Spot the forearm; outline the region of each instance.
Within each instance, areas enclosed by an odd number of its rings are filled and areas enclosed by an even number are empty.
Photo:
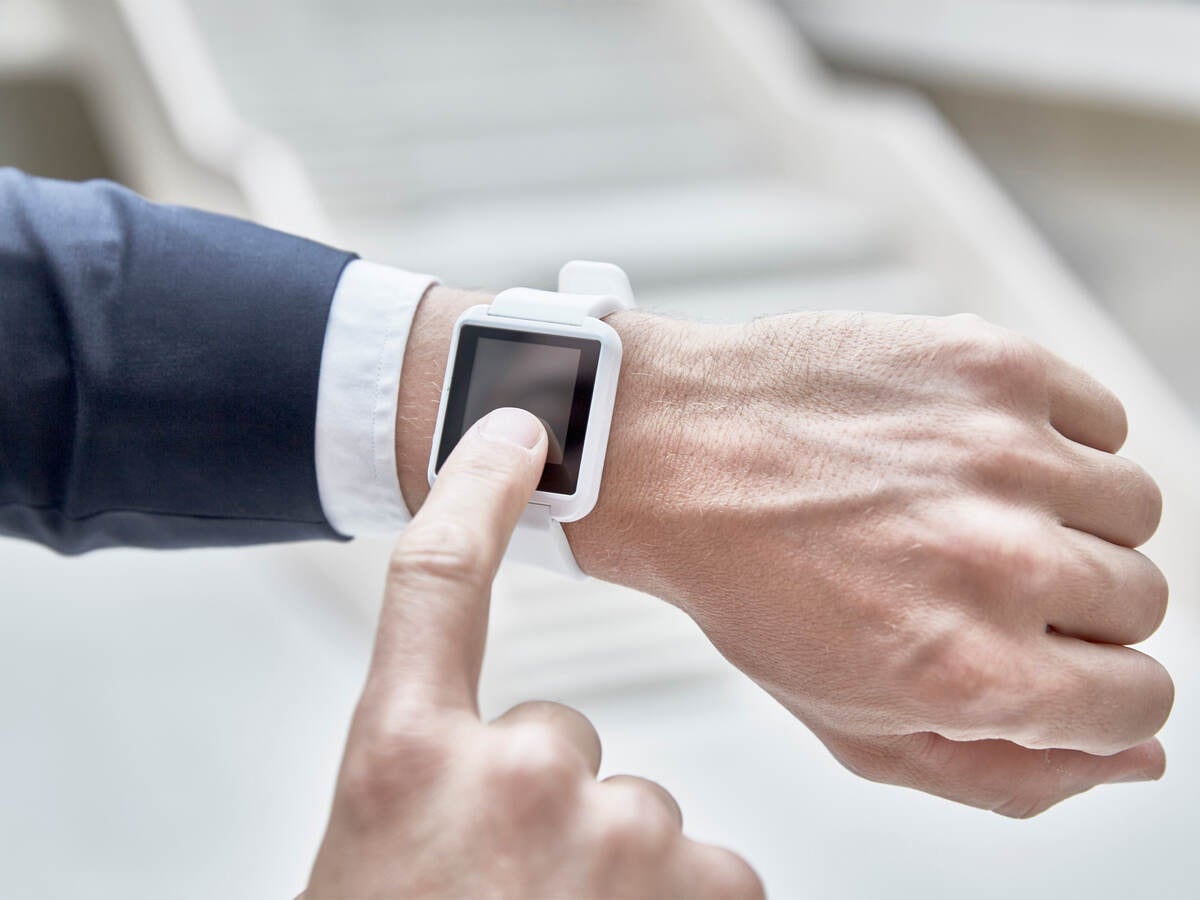
[[[324,331],[332,293],[351,255],[245,222],[146,201],[110,183],[73,184],[34,178],[0,168],[0,533],[35,540],[67,553],[120,545],[163,547],[239,544],[336,536],[323,516],[313,472],[313,420]]]

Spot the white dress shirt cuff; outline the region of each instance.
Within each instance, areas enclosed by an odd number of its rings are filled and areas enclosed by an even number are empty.
[[[411,517],[400,492],[395,455],[395,434],[398,389],[404,355],[413,316],[424,293],[437,281],[430,276],[415,274],[357,259],[346,267],[337,286],[331,305],[320,367],[315,435],[315,461],[319,494],[325,516],[336,531],[348,536],[399,532]]]

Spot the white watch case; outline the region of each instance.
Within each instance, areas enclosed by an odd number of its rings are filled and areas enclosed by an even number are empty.
[[[585,577],[576,564],[560,523],[579,520],[592,511],[598,499],[615,402],[622,352],[620,336],[600,319],[609,314],[636,306],[628,277],[618,266],[608,263],[575,260],[564,265],[559,274],[558,293],[521,288],[510,289],[496,296],[490,305],[470,308],[459,318],[454,329],[427,475],[433,485],[463,326],[469,324],[518,332],[596,340],[599,351],[575,491],[569,494],[538,490],[534,493],[509,546],[509,556],[577,578]]]
[[[622,347],[620,337],[614,329],[599,319],[589,316],[573,316],[578,324],[496,315],[492,306],[480,305],[464,311],[455,324],[428,469],[430,485],[436,480],[436,460],[441,441],[451,382],[463,325],[470,324],[524,333],[552,335],[596,340],[601,345],[575,493],[568,495],[537,490],[529,503],[548,507],[550,519],[560,522],[575,522],[592,511],[598,499],[619,378]],[[563,295],[517,287],[497,296],[519,305],[526,302],[531,308],[545,309],[546,305],[561,302]],[[586,296],[588,304],[596,303],[596,296]]]

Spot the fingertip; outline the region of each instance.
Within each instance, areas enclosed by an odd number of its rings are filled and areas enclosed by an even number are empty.
[[[523,409],[504,407],[492,411],[477,421],[465,434],[442,467],[438,477],[440,483],[446,475],[454,482],[466,474],[494,483],[520,485],[523,492],[531,480],[539,480],[546,460],[548,443],[546,426],[540,418]]]
[[[1161,779],[1165,774],[1166,768],[1166,756],[1164,747],[1158,739],[1152,739],[1135,748],[1130,752],[1135,755],[1141,764],[1141,772],[1145,776],[1144,780],[1156,781]]]
[[[1152,782],[1160,780],[1165,772],[1166,763],[1165,752],[1160,742],[1155,738],[1108,758],[1112,771],[1108,777],[1103,779],[1103,783],[1112,784]]]
[[[1165,775],[1167,767],[1167,758],[1165,752],[1165,748],[1162,747],[1161,743],[1156,740],[1154,741],[1158,749],[1156,766],[1152,769],[1152,780],[1161,780]]]
[[[1147,736],[1156,735],[1166,724],[1173,710],[1176,696],[1176,688],[1173,677],[1161,662],[1143,653],[1151,674],[1152,689],[1145,697],[1152,715]]]
[[[467,495],[459,498],[475,506],[490,497],[504,507],[525,505],[541,476],[547,455],[547,431],[541,419],[522,409],[505,407],[492,411],[474,423],[454,448],[439,472],[426,505],[442,506],[441,497],[446,494]]]
[[[1115,454],[1121,451],[1127,442],[1130,430],[1130,424],[1126,407],[1116,394],[1106,387],[1101,386],[1102,396],[1100,404],[1108,409],[1106,413],[1109,421],[1109,431],[1107,437],[1107,447],[1100,449],[1106,449],[1111,453]]]
[[[478,422],[476,427],[478,434],[487,439],[510,443],[528,450],[533,450],[546,443],[546,429],[542,420],[525,410],[513,407],[502,407],[491,412]]]

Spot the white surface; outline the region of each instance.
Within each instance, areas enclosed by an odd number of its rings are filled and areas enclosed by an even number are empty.
[[[1127,0],[841,0],[783,0],[795,12],[807,35],[828,55],[894,72],[906,72],[1007,89],[1030,90],[1065,98],[1115,104],[1158,113],[1200,115],[1200,8],[1188,3]]]
[[[0,78],[9,72],[25,74],[47,71],[53,72],[60,68],[61,54],[68,39],[69,32],[57,9],[35,0],[0,0],[0,54]]]
[[[340,742],[369,647],[367,631],[334,617],[320,585],[295,566],[299,550],[156,554],[114,551],[67,563],[34,546],[0,543],[4,574],[0,613],[0,893],[7,900],[107,897],[117,898],[264,897],[299,892],[316,845],[340,752]]]
[[[1200,331],[1200,306],[1194,302],[1200,283],[1194,260],[1195,235],[1200,231],[1200,60],[1194,51],[1200,32],[1200,6],[1194,3],[1065,2],[982,2],[953,5],[918,0],[904,5],[905,15],[888,15],[891,3],[791,1],[801,28],[827,57],[860,78],[897,79],[924,92],[1100,301],[1132,335],[1195,413],[1200,413],[1200,374],[1195,365],[1194,338]]]

